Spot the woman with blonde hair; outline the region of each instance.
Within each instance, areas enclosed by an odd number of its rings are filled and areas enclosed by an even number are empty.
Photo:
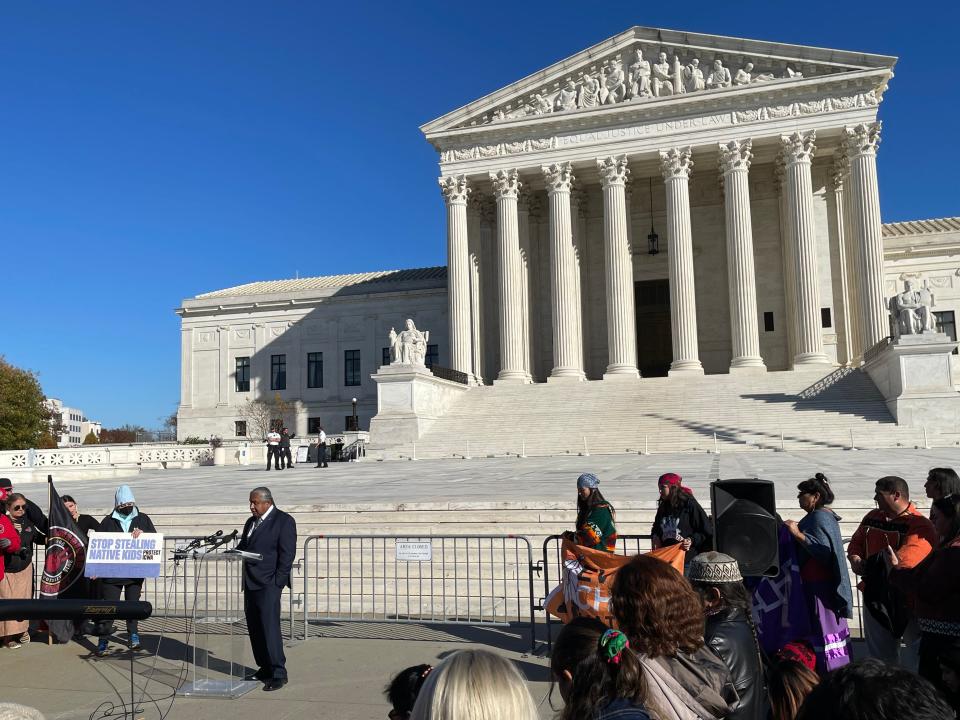
[[[411,720],[538,720],[537,707],[527,688],[526,681],[513,663],[500,656],[485,650],[461,650],[449,656],[432,671],[421,689],[411,715]]]

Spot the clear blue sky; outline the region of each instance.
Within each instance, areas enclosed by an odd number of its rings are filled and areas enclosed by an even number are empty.
[[[958,56],[949,42],[960,18],[956,3],[749,2],[450,2],[185,2],[10,2],[0,4],[0,241],[5,265],[0,288],[0,351],[12,363],[38,371],[44,390],[113,427],[130,421],[154,428],[179,398],[179,322],[173,311],[185,296],[255,280],[441,264],[445,262],[444,218],[435,156],[417,126],[636,24],[896,55],[901,59],[880,113],[885,125],[879,161],[884,221],[960,215],[957,183]]]

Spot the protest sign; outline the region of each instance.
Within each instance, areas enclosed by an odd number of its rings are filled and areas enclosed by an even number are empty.
[[[143,533],[135,539],[130,533],[100,532],[90,531],[85,570],[86,577],[109,578],[152,578],[159,577],[164,546],[163,535],[158,533]]]

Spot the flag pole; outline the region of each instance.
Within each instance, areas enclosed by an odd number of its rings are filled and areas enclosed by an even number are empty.
[[[45,539],[45,552],[44,556],[46,559],[46,547],[49,542],[50,536],[49,525],[49,521],[52,508],[52,474],[48,474],[48,511],[47,515],[48,521],[48,527]],[[47,642],[48,646],[53,646],[53,638],[51,629],[48,624],[47,629]]]

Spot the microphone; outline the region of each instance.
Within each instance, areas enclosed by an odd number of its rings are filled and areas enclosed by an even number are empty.
[[[210,544],[214,542],[223,535],[223,530],[221,529],[214,533],[200,540],[200,544]]]

